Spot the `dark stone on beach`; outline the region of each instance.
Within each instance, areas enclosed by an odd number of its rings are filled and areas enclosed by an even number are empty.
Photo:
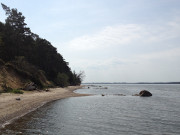
[[[102,96],[105,96],[103,93]]]
[[[21,99],[20,98],[16,98],[16,100],[20,101]]]
[[[143,91],[140,91],[139,96],[144,97],[149,97],[153,95],[148,91],[146,90],[141,90]]]
[[[51,90],[47,89],[44,91],[48,92]]]

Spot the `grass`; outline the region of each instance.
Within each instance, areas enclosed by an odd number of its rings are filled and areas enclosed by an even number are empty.
[[[2,91],[2,93],[10,93],[19,94],[23,94],[24,92],[18,89],[13,89],[8,87],[7,89]]]
[[[24,92],[18,89],[14,89],[13,88],[12,93],[17,94],[23,94]]]
[[[19,94],[23,94],[24,92],[18,89],[13,89],[10,87],[8,87],[5,83],[3,86],[2,84],[3,91],[0,92],[5,93],[10,93]]]

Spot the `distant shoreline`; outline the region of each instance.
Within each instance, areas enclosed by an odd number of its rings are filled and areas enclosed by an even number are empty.
[[[89,96],[89,94],[80,94],[72,92],[74,91],[74,90],[82,88],[84,86],[70,86],[66,88],[50,88],[48,92],[42,91],[25,91],[24,94],[18,94],[6,93],[0,94],[0,110],[1,108],[0,115],[0,128],[2,128],[6,126],[6,125],[23,116],[27,114],[32,111],[33,111],[47,103],[53,101],[70,97]],[[16,100],[16,98],[20,98],[20,100]]]
[[[89,83],[81,83],[84,84],[180,84],[180,82],[137,82],[133,83],[125,82],[112,82],[114,83],[108,82],[91,82]]]

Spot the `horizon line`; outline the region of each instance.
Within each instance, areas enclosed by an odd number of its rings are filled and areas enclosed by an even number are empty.
[[[172,81],[174,82],[84,82],[81,84],[180,84],[180,82]]]

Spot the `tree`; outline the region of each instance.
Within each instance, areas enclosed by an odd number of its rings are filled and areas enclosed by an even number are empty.
[[[56,48],[48,41],[45,39],[41,38],[36,34],[32,33],[25,22],[25,18],[22,14],[22,13],[17,11],[17,9],[12,9],[7,6],[3,4],[1,4],[7,16],[5,23],[0,22],[0,59],[2,59],[5,63],[15,61],[17,62],[13,64],[19,67],[18,68],[31,74],[33,79],[30,80],[36,80],[37,76],[34,71],[36,70],[28,70],[31,68],[24,68],[27,67],[34,67],[33,69],[39,70],[43,71],[45,77],[50,81],[62,87],[69,85],[78,85],[81,83],[84,76],[84,72],[76,73],[71,71],[71,70],[68,64],[65,60],[60,53],[58,53]],[[23,62],[21,58],[22,58],[27,62]],[[28,66],[29,64],[34,66]],[[18,64],[21,63],[20,65]]]
[[[16,30],[19,34],[26,35],[31,35],[31,33],[30,28],[26,27],[27,24],[25,22],[25,18],[22,14],[22,13],[17,11],[17,9],[11,9],[5,5],[1,3],[2,7],[6,13],[7,17],[8,16],[6,20],[6,24],[7,24],[13,27],[15,31]]]
[[[4,53],[3,51],[4,47],[3,38],[2,40],[3,37],[1,31],[0,34],[0,59]],[[0,28],[0,30],[1,30],[1,29]]]
[[[85,77],[85,72],[84,71],[80,71],[77,75],[78,79],[79,77],[80,83],[81,85],[81,83]]]
[[[69,79],[67,75],[64,73],[58,73],[56,80],[56,83],[58,86],[65,87],[69,85],[68,79]]]
[[[80,71],[79,73],[76,73],[75,70],[72,74],[70,80],[71,78],[70,83],[71,81],[71,85],[80,85],[82,82],[85,76],[85,75],[84,71]]]

